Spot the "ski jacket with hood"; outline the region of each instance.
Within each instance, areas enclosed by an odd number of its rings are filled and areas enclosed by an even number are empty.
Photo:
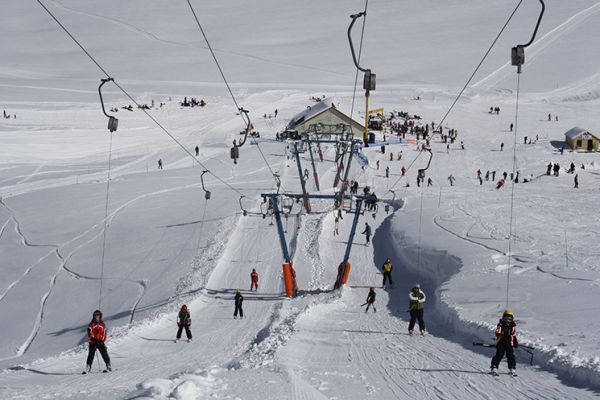
[[[412,310],[420,310],[424,309],[423,302],[424,304],[426,300],[426,296],[420,289],[416,288],[412,288],[414,289],[409,293],[409,309]]]

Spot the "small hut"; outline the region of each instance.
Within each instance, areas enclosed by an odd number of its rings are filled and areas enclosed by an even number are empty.
[[[565,141],[573,150],[594,151],[598,151],[599,143],[600,139],[589,131],[585,129],[578,127],[574,127],[565,133]]]

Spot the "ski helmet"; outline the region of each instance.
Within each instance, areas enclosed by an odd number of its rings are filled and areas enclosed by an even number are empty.
[[[508,309],[504,311],[503,316],[509,316],[514,317],[513,311],[510,309]]]

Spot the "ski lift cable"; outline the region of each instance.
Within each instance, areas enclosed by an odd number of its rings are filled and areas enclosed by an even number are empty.
[[[518,122],[519,104],[520,88],[520,74],[517,74],[517,91],[516,100],[515,123],[513,147],[513,158],[512,173],[513,179],[511,179],[511,188],[510,215],[509,227],[508,246],[508,251],[507,255],[508,259],[508,263],[506,281],[506,308],[508,309],[509,304],[510,286],[510,275],[512,256],[512,243],[513,235],[514,213],[514,194],[516,174],[516,160],[517,162],[516,153],[517,138]]]
[[[99,309],[101,309],[101,305],[103,288],[104,272],[105,260],[106,246],[106,242],[108,223],[108,211],[109,199],[110,187],[111,175],[112,153],[113,136],[113,132],[110,132],[109,143],[107,178],[105,200],[104,221],[103,236],[102,247],[101,260],[100,283],[98,306]]]
[[[99,69],[105,74],[107,78],[111,79],[114,85],[143,112],[147,115],[146,116],[166,134],[186,153],[198,164],[208,171],[208,168],[199,160],[176,138],[155,118],[134,99],[132,95],[127,92],[117,81],[111,78],[111,76],[107,71],[89,52],[40,0],[36,0],[37,2],[52,18],[77,45]],[[209,171],[210,174],[216,179],[231,190],[241,195],[245,195],[238,189],[237,189],[213,172]]]
[[[408,172],[411,168],[413,165],[422,154],[424,150],[420,150],[419,152],[412,161],[406,169],[406,172]],[[382,196],[382,200],[388,193],[392,193],[396,186],[404,176],[400,176],[394,183],[392,186],[384,196]]]
[[[512,261],[512,248],[514,217],[514,195],[516,175],[518,173],[516,169],[517,165],[516,149],[517,143],[519,110],[520,90],[520,75],[522,71],[522,66],[525,62],[525,53],[524,49],[532,44],[535,39],[545,11],[545,5],[544,0],[539,0],[541,8],[534,31],[530,40],[525,44],[518,45],[511,49],[511,64],[517,67],[517,86],[515,112],[513,147],[513,160],[511,180],[511,190],[510,213],[508,245],[508,263],[506,283],[506,309],[509,305],[510,291],[510,273]]]
[[[239,105],[232,91],[230,86],[220,65],[212,47],[209,41],[193,7],[190,0],[187,0],[187,2],[193,15],[195,20],[202,35],[213,58],[223,80],[236,107],[239,113],[245,124],[249,124],[249,118],[245,113],[241,111],[242,109]]]
[[[365,31],[366,20],[368,4],[368,0],[365,0],[364,18],[363,19],[359,48],[358,57],[358,63],[360,63],[362,53],[364,33]],[[359,69],[356,67],[355,79],[353,93],[351,110],[350,114],[350,118],[352,119],[355,106],[356,93],[359,73]],[[350,128],[351,134],[353,134],[352,129],[352,124],[350,124]]]
[[[491,44],[481,60],[474,70],[461,90],[454,100],[444,116],[438,125],[442,128],[444,122],[447,118],[471,82],[482,65],[501,36],[523,2],[523,0],[520,0],[519,2]]]
[[[245,143],[251,124],[250,119],[248,115],[248,111],[239,106],[239,104],[226,78],[222,68],[218,60],[206,34],[192,5],[190,0],[186,0],[188,4],[199,29],[204,39],[221,76],[234,103],[239,112],[240,115],[246,126],[246,130],[244,140],[236,145],[236,147],[240,147]],[[271,166],[264,155],[259,143],[255,141],[258,149],[270,172],[275,177],[276,175]]]

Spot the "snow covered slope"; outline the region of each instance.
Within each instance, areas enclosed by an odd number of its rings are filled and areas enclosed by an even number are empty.
[[[508,130],[515,117],[516,72],[509,62],[510,47],[529,39],[539,8],[538,2],[526,0],[445,125],[459,130],[458,142],[447,149],[437,135],[432,142],[431,187],[416,188],[416,171],[427,162],[414,146],[391,139],[384,155],[377,146],[363,150],[370,163],[364,170],[354,163],[349,176],[388,200],[396,190],[396,210],[360,216],[374,227],[373,247],[363,246],[363,237],[357,234],[351,256],[350,287],[330,293],[353,217],[346,213],[338,236],[333,235],[332,203],[314,202],[319,213],[305,216],[297,203],[285,225],[302,293],[294,300],[284,298],[277,234],[269,218],[241,215],[240,194],[246,210],[261,211],[259,194],[277,188],[272,173],[279,174],[285,191],[299,192],[297,170],[284,144],[273,140],[275,133],[309,104],[309,96],[326,94],[343,110],[351,110],[354,73],[346,37],[348,15],[364,8],[364,1],[294,2],[259,1],[193,2],[237,98],[248,109],[262,138],[244,146],[237,166],[229,161],[229,145],[243,127],[185,2],[49,0],[45,2],[112,75],[142,103],[157,104],[150,112],[190,151],[198,144],[200,161],[223,181],[204,176],[213,199],[205,201],[199,177],[203,170],[140,111],[119,110],[120,128],[113,136],[113,153],[106,233],[104,220],[109,136],[96,96],[101,74],[36,2],[4,1],[1,22],[0,107],[18,118],[0,120],[0,397],[5,398],[344,398],[516,398],[580,399],[597,397],[600,389],[600,327],[596,319],[600,283],[596,202],[600,183],[597,154],[558,152],[565,131],[576,125],[598,132],[600,2],[547,0],[547,13],[524,67],[515,161],[521,177],[534,176],[531,183],[514,185],[513,253],[507,265],[511,185],[498,191],[490,180],[479,185],[475,171],[512,172],[514,136]],[[421,115],[426,122],[439,121],[517,2],[504,0],[392,1],[370,1],[362,62],[378,74],[378,88],[372,95],[371,106]],[[473,341],[491,342],[493,327],[506,304],[508,270],[508,305],[515,310],[521,341],[538,349],[530,367],[528,353],[518,352],[520,378],[487,376],[491,350],[471,347]],[[85,332],[92,310],[101,307],[109,330],[108,346],[115,370],[113,374],[81,376],[87,350]],[[425,314],[430,336],[407,336],[407,290],[418,280],[428,295]],[[363,314],[366,287],[380,285],[379,268],[387,256],[394,262],[395,288],[378,292],[377,314]],[[176,311],[183,302],[191,306],[193,343],[174,343]],[[324,193],[332,193],[335,150],[329,145],[318,168]],[[232,320],[232,293],[239,288],[244,292],[246,319]],[[107,107],[122,107],[130,102],[107,84]],[[205,98],[206,108],[180,108],[182,96]],[[259,293],[246,292],[252,267],[262,276]],[[544,175],[548,162],[559,162],[564,169],[557,178]],[[577,167],[581,188],[573,189],[573,176],[563,171],[573,161]],[[403,152],[402,160],[389,161],[389,152]],[[490,106],[501,106],[500,116],[486,113]],[[102,240],[105,233],[107,246],[102,270]],[[457,185],[450,187],[446,177],[454,174]],[[261,118],[277,109],[277,118]],[[523,136],[539,140],[523,145]],[[561,117],[548,123],[547,113]],[[415,160],[404,178],[399,174]],[[356,110],[364,106],[359,92]]]

